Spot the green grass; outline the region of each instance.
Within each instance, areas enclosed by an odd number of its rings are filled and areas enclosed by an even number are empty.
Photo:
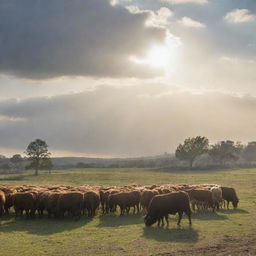
[[[29,220],[22,218],[15,219],[14,215],[0,219],[0,256],[15,255],[77,255],[154,255],[159,254],[164,255],[168,253],[216,244],[220,243],[226,239],[244,238],[256,234],[256,204],[252,202],[256,200],[256,169],[214,171],[182,172],[171,173],[154,170],[138,169],[82,169],[80,170],[55,171],[51,174],[43,173],[36,177],[29,173],[22,175],[0,175],[0,184],[18,185],[27,184],[39,185],[46,184],[56,184],[79,185],[87,184],[96,185],[156,184],[177,183],[188,183],[192,184],[205,183],[216,183],[235,187],[240,199],[239,208],[235,210],[222,210],[216,213],[209,212],[193,214],[192,218],[193,224],[189,229],[188,221],[185,216],[181,223],[181,228],[177,228],[176,224],[177,220],[176,216],[171,216],[170,228],[158,228],[154,226],[146,229],[141,215],[118,216],[113,214],[109,215],[99,215],[92,220],[83,217],[78,222],[70,219],[60,220],[50,219],[46,217]]]

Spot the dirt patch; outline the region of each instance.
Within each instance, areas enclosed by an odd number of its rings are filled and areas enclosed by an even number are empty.
[[[191,249],[179,251],[172,253],[163,253],[153,255],[155,256],[182,256],[186,255],[193,256],[244,256],[252,256],[256,255],[256,235],[240,239],[229,237],[223,239],[223,243],[219,244],[211,245],[203,247],[196,247]]]

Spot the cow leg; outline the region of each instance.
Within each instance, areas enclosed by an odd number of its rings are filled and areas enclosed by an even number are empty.
[[[169,227],[169,222],[168,215],[169,214],[165,215],[165,219],[167,224],[167,227]]]
[[[192,206],[192,209],[195,213],[195,202],[194,202],[190,205]]]
[[[160,227],[161,218],[158,218],[158,222],[157,226]]]
[[[120,215],[121,217],[124,213],[123,214],[124,210],[123,206],[120,206]]]
[[[188,212],[186,212],[187,217],[188,216],[189,221],[189,225],[192,225],[191,218],[191,212],[189,210]]]
[[[162,225],[160,226],[164,226],[164,216],[162,216],[161,219]]]
[[[178,212],[178,214],[179,216],[177,225],[180,226],[180,223],[182,218],[183,212]]]
[[[140,211],[140,205],[138,204],[136,205],[137,209],[137,213],[141,212]]]
[[[26,215],[27,219],[30,215],[30,213],[28,209],[25,210]]]
[[[15,213],[16,218],[18,215],[18,209],[14,207]]]
[[[229,201],[227,201],[227,209],[229,209]]]
[[[5,214],[8,215],[9,214],[9,210],[8,207],[5,207]]]

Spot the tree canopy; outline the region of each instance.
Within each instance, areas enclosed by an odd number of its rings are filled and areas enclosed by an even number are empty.
[[[249,142],[247,146],[244,148],[243,153],[243,157],[248,161],[256,161],[256,142],[254,141],[250,142]]]
[[[242,151],[243,147],[239,142],[235,143],[234,141],[228,140],[226,141],[222,141],[211,146],[210,150],[209,151],[209,155],[221,164],[224,164],[224,162],[231,161],[235,161],[239,159],[240,152]]]
[[[183,144],[180,144],[177,148],[175,154],[177,158],[184,161],[188,161],[191,169],[193,166],[193,164],[197,157],[207,152],[208,150],[208,148],[209,142],[207,138],[203,136],[196,136],[198,137],[188,138],[186,139]]]
[[[36,140],[31,142],[28,146],[25,152],[28,157],[29,161],[30,159],[30,165],[27,167],[35,169],[35,175],[38,175],[38,170],[42,169],[44,168],[46,163],[50,161],[49,160],[51,154],[48,150],[48,146],[45,141],[44,141],[40,139],[36,139]]]

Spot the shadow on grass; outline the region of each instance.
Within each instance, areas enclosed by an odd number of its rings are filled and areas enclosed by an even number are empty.
[[[154,227],[144,227],[143,232],[143,236],[149,239],[152,239],[163,242],[182,242],[193,243],[198,241],[198,232],[191,227],[172,228]]]
[[[98,226],[101,227],[114,227],[130,225],[137,224],[142,224],[143,222],[143,218],[141,214],[141,213],[137,214],[132,214],[121,216],[113,214],[104,215],[100,215],[99,218],[100,222]]]
[[[62,220],[53,218],[49,218],[49,219],[45,216],[41,218],[37,217],[33,219],[27,219],[25,216],[16,218],[12,215],[13,216],[6,216],[1,219],[0,224],[0,229],[2,233],[18,232],[23,231],[30,234],[39,235],[49,235],[59,233],[76,229],[89,223],[92,219],[83,216],[80,220],[76,221],[70,217],[66,217]]]
[[[191,217],[193,218],[191,219],[207,220],[225,220],[229,218],[225,215],[219,215],[218,212],[214,212],[210,211],[200,212],[200,211],[198,212],[193,212]]]
[[[245,210],[237,208],[238,209],[220,209],[219,212],[226,214],[233,214],[238,213],[245,214],[249,214],[249,212]]]

